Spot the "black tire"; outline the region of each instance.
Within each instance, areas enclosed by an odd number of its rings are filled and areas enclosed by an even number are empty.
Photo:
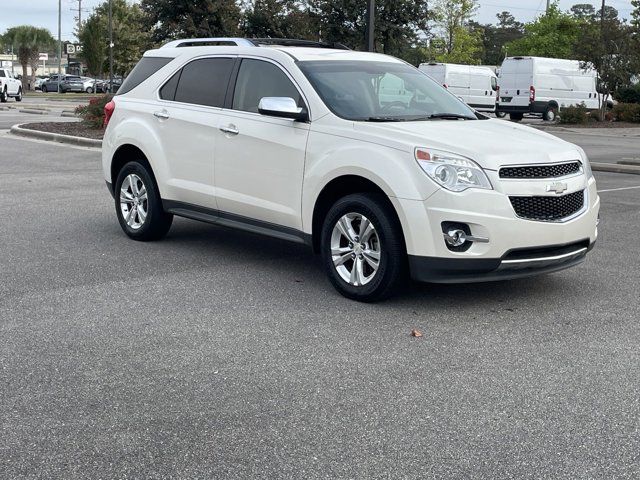
[[[514,122],[519,122],[523,120],[524,114],[522,113],[510,113],[509,116],[510,116],[510,120]]]
[[[0,101],[1,103],[5,103],[7,102],[8,96],[6,88],[1,92],[0,93]]]
[[[552,105],[548,105],[545,110],[543,114],[543,120],[546,121],[552,122],[556,120],[558,116],[558,108]]]
[[[363,193],[349,195],[337,201],[331,208],[325,218],[321,233],[321,253],[324,266],[329,279],[338,292],[348,298],[363,302],[373,302],[383,300],[393,295],[407,279],[407,256],[401,226],[387,199],[383,195],[374,193]],[[351,213],[365,216],[374,227],[379,241],[379,247],[380,257],[377,270],[368,282],[363,285],[354,285],[343,279],[334,263],[332,254],[331,245],[334,228],[342,217]],[[348,268],[349,262],[355,269],[355,260],[346,260],[343,265]],[[362,225],[353,225],[354,231]]]
[[[20,88],[16,97],[15,96],[15,101],[17,102],[21,102],[22,100],[22,89]]]
[[[46,86],[44,84],[41,88],[42,93],[47,93],[48,91]]]
[[[168,232],[171,226],[173,219],[173,215],[168,213],[163,210],[162,203],[157,186],[151,174],[145,165],[137,161],[133,161],[126,164],[120,171],[114,186],[114,192],[116,213],[121,227],[126,234],[131,238],[138,241],[149,241],[158,240],[164,237]],[[147,193],[146,204],[146,218],[140,222],[141,226],[134,228],[128,224],[124,216],[121,206],[120,198],[123,185],[127,177],[132,174],[136,175],[141,181],[145,188]],[[140,216],[135,217],[140,220]],[[140,205],[144,205],[141,201]]]
[[[507,115],[506,114],[505,112],[498,111],[497,110],[495,114],[497,118],[503,118]]]

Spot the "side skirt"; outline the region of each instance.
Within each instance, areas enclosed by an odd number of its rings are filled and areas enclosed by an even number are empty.
[[[312,236],[296,229],[233,214],[203,207],[183,202],[171,200],[163,200],[163,209],[167,212],[182,217],[213,224],[246,231],[279,239],[312,246]]]

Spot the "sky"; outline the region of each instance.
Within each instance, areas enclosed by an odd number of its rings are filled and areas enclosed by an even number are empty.
[[[13,25],[29,24],[47,28],[57,39],[58,29],[57,25],[58,17],[58,0],[0,0],[0,4],[11,4],[11,8],[1,8],[0,21],[0,34]],[[520,21],[525,22],[533,19],[544,11],[546,4],[546,0],[478,0],[479,7],[476,20],[482,23],[494,23],[496,19],[495,14],[505,10],[509,11]],[[76,24],[74,19],[78,12],[78,0],[62,0],[62,40],[74,40],[74,33]],[[631,10],[630,0],[606,0],[607,4],[618,9],[621,17],[628,18]],[[600,7],[601,0],[560,0],[560,6],[564,11],[577,3],[590,3]],[[104,0],[81,0],[84,17],[88,16],[93,8]]]

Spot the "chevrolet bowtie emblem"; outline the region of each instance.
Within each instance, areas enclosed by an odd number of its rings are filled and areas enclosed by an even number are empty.
[[[567,190],[569,186],[565,183],[561,182],[557,182],[546,186],[546,191],[549,192],[554,192],[557,194],[561,194]]]

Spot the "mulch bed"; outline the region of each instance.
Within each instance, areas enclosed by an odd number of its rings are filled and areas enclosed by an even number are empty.
[[[104,133],[104,129],[93,129],[86,126],[80,122],[41,122],[39,123],[31,123],[22,125],[22,128],[52,133],[75,136],[79,137],[102,140]]]
[[[554,123],[553,126],[558,126],[572,128],[640,128],[640,123],[622,122],[593,122],[588,122],[584,124],[570,124]]]

